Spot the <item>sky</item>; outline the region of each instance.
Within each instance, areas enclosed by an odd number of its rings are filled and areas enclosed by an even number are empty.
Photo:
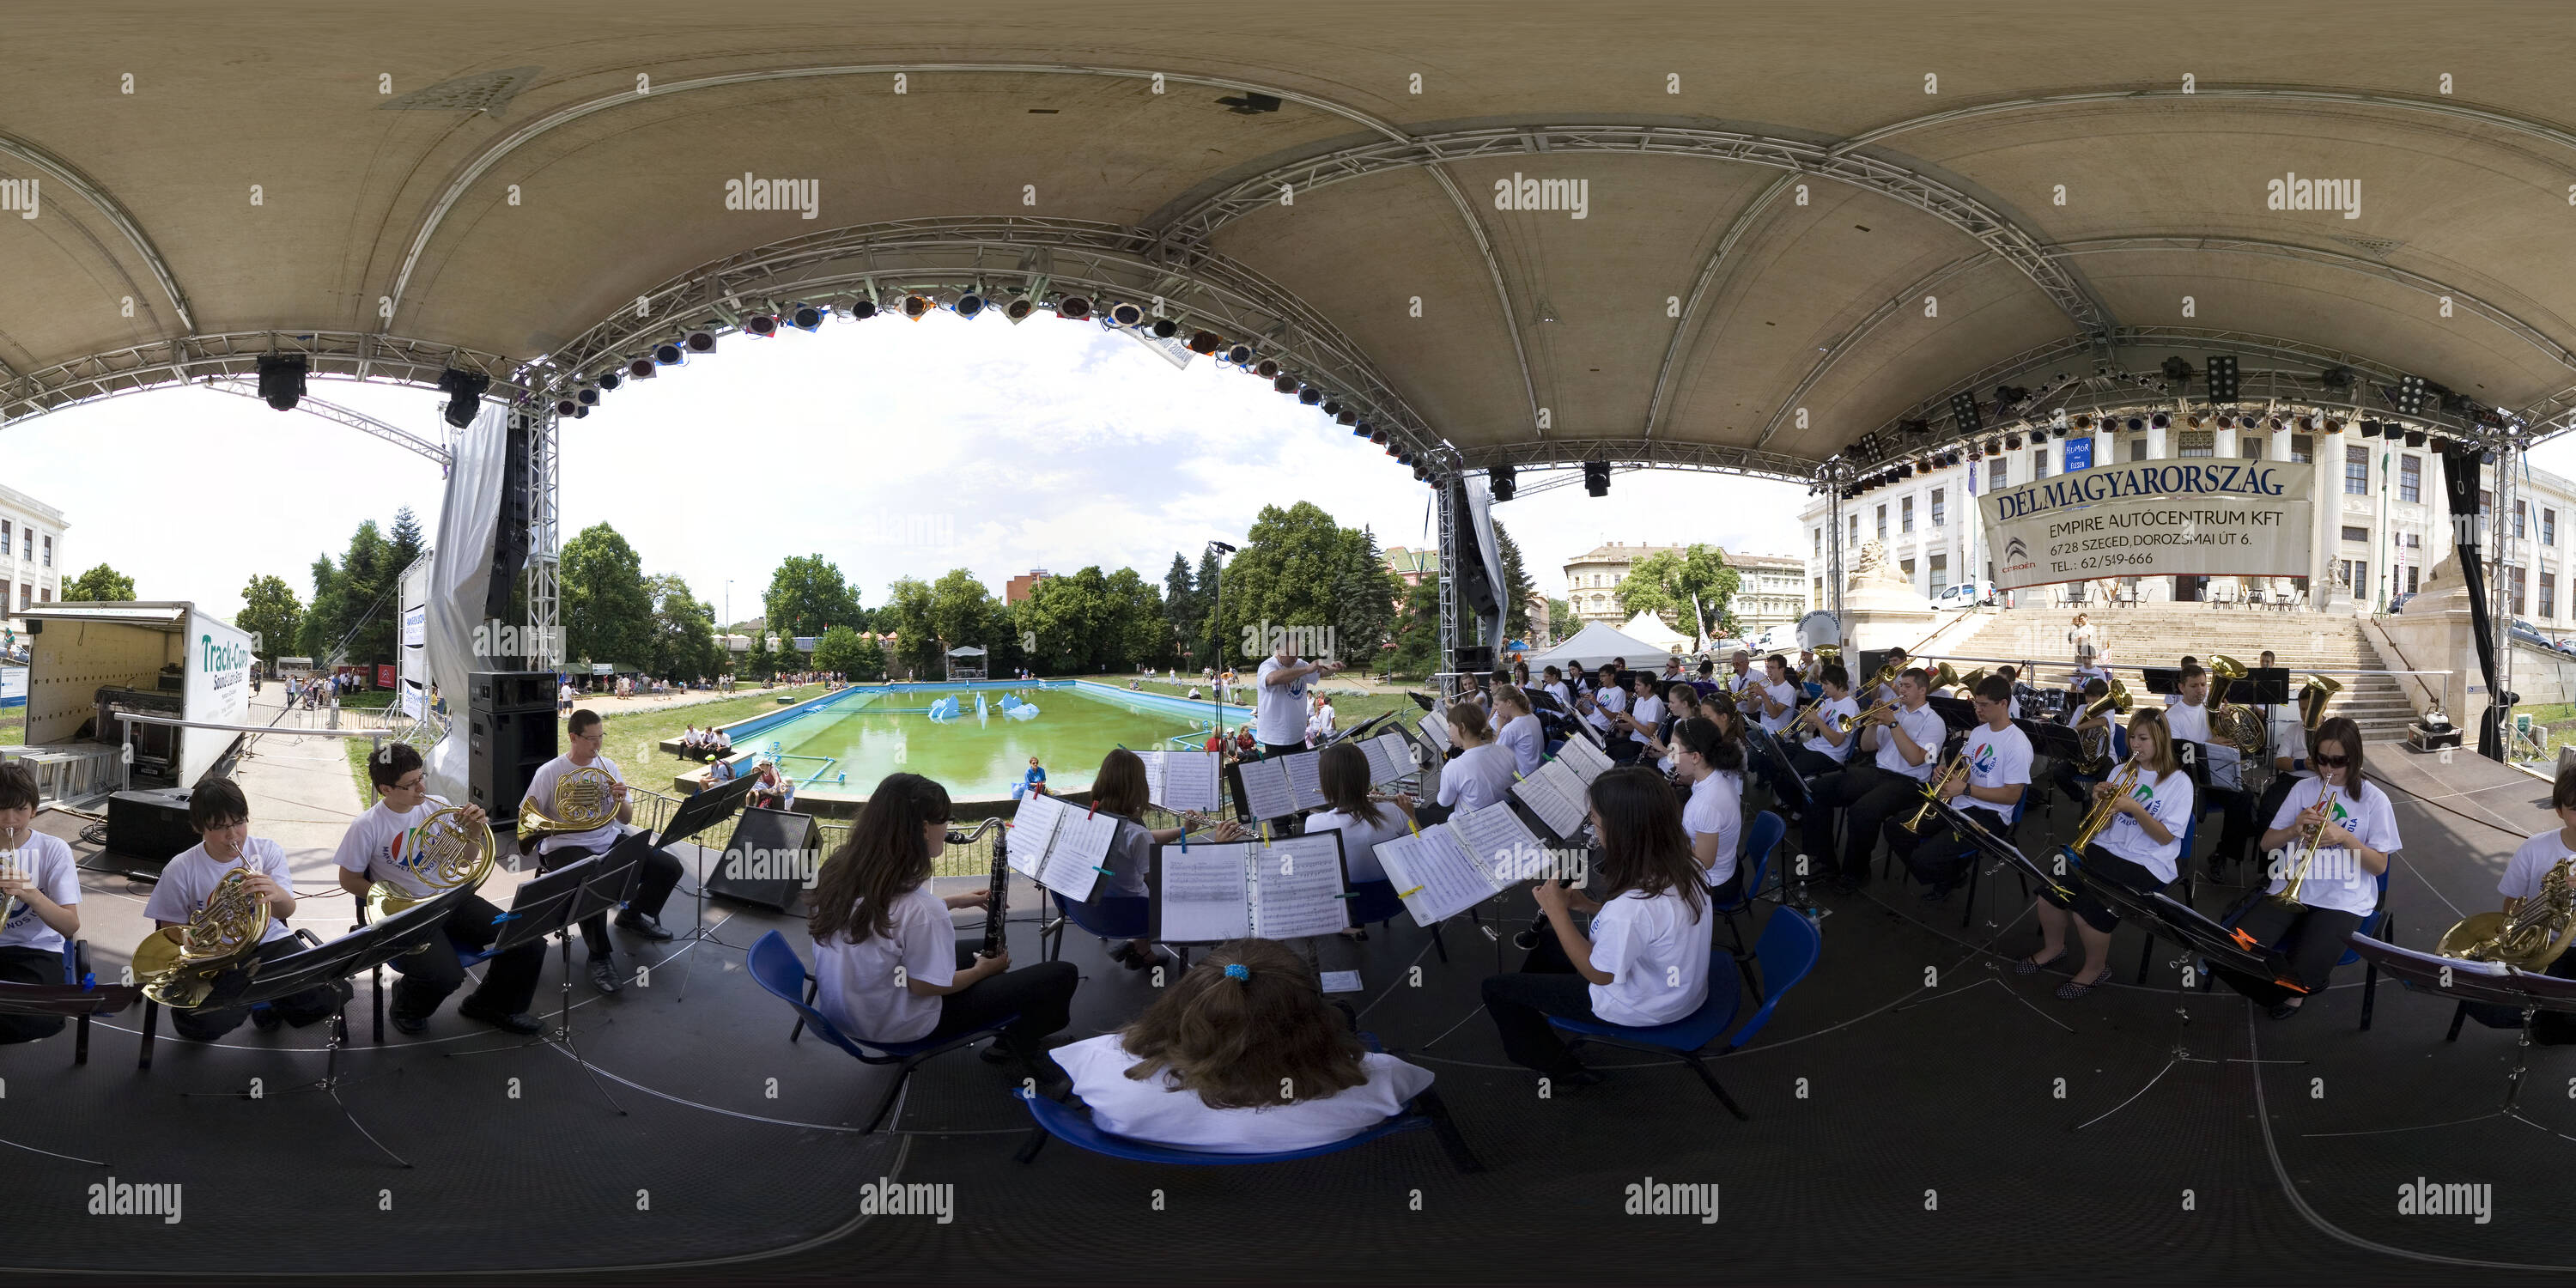
[[[885,604],[890,581],[966,567],[994,590],[1025,571],[1131,566],[1159,586],[1176,550],[1195,562],[1208,539],[1239,545],[1261,507],[1311,500],[1345,526],[1373,526],[1381,545],[1431,546],[1429,490],[1377,448],[1252,376],[1199,357],[1185,370],[1125,336],[1043,315],[1016,326],[995,315],[969,322],[942,312],[918,323],[888,316],[768,339],[726,335],[716,352],[606,395],[599,410],[562,428],[564,539],[604,520],[636,547],[647,573],[677,572],[729,622],[750,618],[782,557],[818,553],[837,564],[869,608]],[[62,566],[67,578],[103,561],[135,579],[139,598],[185,600],[231,614],[253,574],[279,575],[309,602],[313,559],[342,552],[357,523],[410,506],[434,535],[443,482],[434,462],[344,425],[211,389],[174,388],[127,395],[19,422],[0,430],[0,481],[63,511],[69,524]],[[1544,594],[1564,597],[1563,562],[1605,541],[1717,544],[1735,552],[1795,555],[1804,486],[1715,474],[1632,470],[1598,500],[1573,483],[1497,506]],[[442,394],[416,388],[315,379],[310,395],[440,439]],[[1522,487],[1575,472],[1523,473]]]

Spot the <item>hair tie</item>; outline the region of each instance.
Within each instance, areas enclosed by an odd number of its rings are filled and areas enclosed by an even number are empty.
[[[1252,973],[1248,966],[1241,963],[1230,963],[1223,967],[1224,977],[1238,981],[1247,981],[1251,978]]]

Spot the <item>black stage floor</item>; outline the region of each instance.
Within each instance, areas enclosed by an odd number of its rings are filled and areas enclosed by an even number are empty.
[[[2176,996],[2175,951],[2159,945],[2140,988],[2136,931],[2114,945],[2121,984],[2071,1004],[2052,997],[2062,973],[2012,974],[2036,936],[2007,873],[1999,912],[1962,931],[1960,898],[1930,909],[1892,880],[1823,904],[1823,960],[1754,1045],[1716,1066],[1752,1121],[1735,1122],[1685,1068],[1597,1052],[1608,1081],[1545,1100],[1501,1055],[1476,990],[1498,955],[1477,927],[1451,923],[1446,964],[1407,923],[1321,948],[1326,966],[1361,969],[1363,1027],[1430,1069],[1487,1172],[1462,1177],[1423,1132],[1302,1164],[1184,1169],[1115,1162],[1054,1142],[1029,1166],[1011,1159],[1027,1127],[1005,1071],[958,1052],[924,1066],[887,1133],[857,1130],[887,1075],[815,1042],[787,1043],[790,1014],[747,979],[738,950],[784,918],[717,906],[718,935],[612,999],[575,988],[583,1064],[549,1046],[469,1055],[504,1040],[443,1013],[428,1035],[357,1046],[340,1096],[370,1132],[417,1166],[400,1168],[342,1119],[330,1096],[292,1091],[322,1069],[322,1029],[238,1034],[211,1048],[162,1036],[154,1070],[134,1070],[136,1011],[101,1024],[87,1068],[72,1068],[69,1036],[0,1052],[0,1212],[8,1267],[31,1275],[328,1276],[460,1274],[497,1283],[528,1278],[1076,1282],[1136,1279],[1409,1281],[1960,1280],[2558,1281],[2575,1269],[2562,1214],[2576,1142],[2576,1052],[2536,1047],[2521,1121],[2495,1116],[2515,1054],[2513,1034],[2472,1025],[2446,1045],[2450,1004],[2382,983],[2372,1032],[2358,1032],[2360,967],[2295,1022],[2273,1023],[2228,992]],[[2405,848],[2392,892],[2400,940],[2423,947],[2462,913],[2495,906],[2494,881],[2521,834],[2548,825],[2538,781],[2466,757],[2376,765],[2396,787]],[[1076,933],[1066,952],[1085,969],[1076,1033],[1105,1032],[1140,1009],[1152,988]],[[87,1217],[88,1186],[109,1179],[183,1184],[183,1220]],[[1720,1185],[1720,1219],[1624,1215],[1625,1187],[1650,1180]],[[859,1188],[880,1179],[953,1186],[953,1218],[859,1215]],[[2418,1180],[2491,1185],[2491,1217],[2398,1215],[2399,1186]],[[109,977],[142,927],[125,901],[92,895],[89,936]],[[1022,962],[1039,953],[1033,925],[1013,926]],[[1526,896],[1513,895],[1503,933],[1526,923]],[[2202,890],[2212,912],[2236,892]]]

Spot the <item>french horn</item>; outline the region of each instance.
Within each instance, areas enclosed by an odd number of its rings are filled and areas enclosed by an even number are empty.
[[[496,844],[488,826],[467,824],[463,807],[451,807],[434,812],[411,831],[411,849],[399,862],[428,892],[417,895],[385,879],[371,883],[366,899],[370,921],[380,921],[456,888],[480,886],[495,862]]]
[[[158,929],[146,936],[131,954],[132,970],[146,997],[173,1010],[189,1010],[201,1005],[221,976],[240,965],[260,945],[272,914],[266,900],[247,888],[248,871],[238,868],[224,875],[188,924]]]
[[[615,796],[616,779],[605,769],[594,765],[574,767],[558,779],[549,808],[542,808],[532,799],[523,801],[517,823],[517,834],[522,845],[548,835],[588,832],[605,825],[616,817],[618,806]]]

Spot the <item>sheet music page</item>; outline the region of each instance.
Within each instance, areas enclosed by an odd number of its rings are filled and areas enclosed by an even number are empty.
[[[1087,900],[1105,865],[1108,851],[1115,838],[1118,822],[1114,816],[1084,813],[1066,809],[1057,828],[1054,842],[1035,876],[1040,884],[1073,900]]]
[[[1588,818],[1588,798],[1584,788],[1572,769],[1561,760],[1553,760],[1544,765],[1534,774],[1513,786],[1512,793],[1530,807],[1555,837],[1568,840],[1579,831]]]
[[[1493,890],[1512,882],[1537,879],[1536,867],[1545,860],[1543,845],[1506,803],[1498,802],[1483,808],[1453,816],[1448,823],[1477,869],[1484,874]]]
[[[1008,867],[1035,881],[1045,857],[1066,812],[1064,801],[1052,795],[1034,794],[1023,798],[1016,809],[1008,837]]]
[[[1266,938],[1285,939],[1336,933],[1350,925],[1344,884],[1339,831],[1277,840],[1267,846],[1254,846],[1252,933]]]
[[[1287,770],[1280,759],[1241,762],[1238,766],[1247,806],[1254,820],[1280,818],[1297,812],[1298,806],[1289,782]]]
[[[1605,753],[1586,739],[1578,737],[1566,739],[1558,754],[1558,759],[1567,763],[1575,775],[1586,788],[1613,764]]]
[[[1344,971],[1323,971],[1321,977],[1323,991],[1328,994],[1361,992],[1364,988],[1361,972],[1356,970]]]
[[[1435,751],[1444,753],[1452,746],[1444,716],[1437,712],[1425,714],[1417,723],[1417,727],[1422,733],[1427,744]]]
[[[1160,937],[1167,942],[1220,942],[1252,935],[1247,857],[1257,846],[1247,843],[1193,845],[1185,852],[1176,847],[1166,847],[1159,852]]]
[[[1327,803],[1321,790],[1319,777],[1320,757],[1317,753],[1308,752],[1282,757],[1280,762],[1285,772],[1289,789],[1298,809],[1321,808]]]
[[[1370,763],[1372,785],[1394,782],[1409,774],[1414,768],[1410,753],[1411,744],[1399,733],[1390,732],[1364,742],[1362,748]]]
[[[1212,814],[1221,808],[1218,757],[1211,753],[1176,751],[1161,754],[1161,775],[1155,780],[1152,800],[1171,811],[1194,810]]]
[[[1164,797],[1166,772],[1165,766],[1169,753],[1161,751],[1147,751],[1138,754],[1144,770],[1147,787],[1147,796],[1150,803],[1161,804]]]
[[[1471,908],[1492,895],[1496,889],[1470,861],[1448,823],[1442,823],[1413,835],[1380,841],[1375,852],[1418,924],[1427,926]]]

